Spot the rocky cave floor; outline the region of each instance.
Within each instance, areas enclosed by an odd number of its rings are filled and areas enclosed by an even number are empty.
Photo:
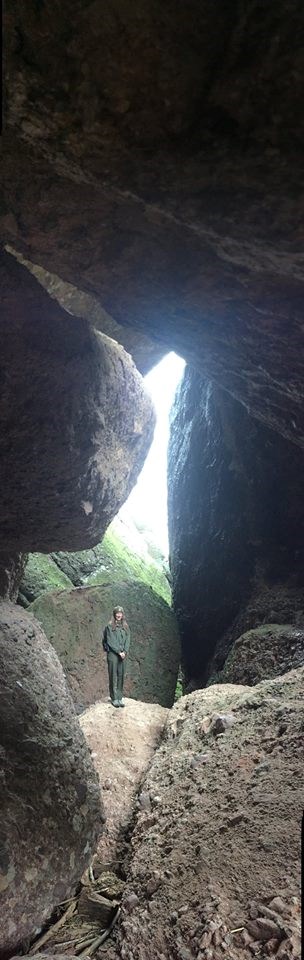
[[[300,958],[300,829],[303,801],[302,757],[303,751],[303,667],[272,680],[266,680],[253,687],[229,684],[215,685],[181,698],[171,710],[128,699],[124,710],[113,711],[108,701],[95,704],[79,718],[100,776],[107,821],[92,867],[83,878],[80,897],[62,907],[43,939],[27,945],[27,955],[101,957],[113,960],[246,960],[274,957],[284,960]],[[102,930],[113,925],[111,937],[102,943]],[[66,921],[59,925],[64,911]]]

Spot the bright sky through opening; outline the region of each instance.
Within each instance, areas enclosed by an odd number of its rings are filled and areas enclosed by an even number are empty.
[[[152,399],[156,412],[156,424],[153,442],[139,478],[126,503],[120,512],[123,518],[124,510],[132,517],[134,521],[141,524],[151,532],[155,541],[167,558],[168,554],[167,486],[167,451],[169,436],[169,415],[176,390],[184,371],[185,361],[172,352],[164,357],[157,366],[152,369],[144,379],[146,388]]]

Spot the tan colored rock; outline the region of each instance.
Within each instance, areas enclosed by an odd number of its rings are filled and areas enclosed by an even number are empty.
[[[117,844],[120,835],[133,819],[139,787],[162,735],[169,711],[159,705],[140,702],[127,698],[124,710],[115,710],[110,703],[96,703],[80,716],[80,724],[92,753],[93,761],[100,779],[102,795],[106,818],[103,834],[98,845],[97,859],[106,862],[117,856]],[[132,912],[137,904],[133,895]],[[145,817],[144,811],[141,816]]]
[[[102,828],[102,819],[98,780],[67,689],[62,669],[55,653],[35,619],[16,606],[2,602],[0,606],[0,753],[1,803],[0,846],[0,951],[13,951],[24,938],[32,935],[49,917],[54,907],[73,893],[83,871],[89,861]]]

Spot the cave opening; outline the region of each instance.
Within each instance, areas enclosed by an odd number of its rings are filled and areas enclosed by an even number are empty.
[[[161,555],[167,563],[169,554],[168,531],[167,474],[167,452],[170,432],[169,417],[175,394],[184,372],[185,366],[185,361],[175,353],[171,351],[164,356],[148,373],[144,378],[145,387],[152,400],[156,415],[156,422],[153,440],[144,465],[136,483],[127,500],[119,512],[118,519],[127,526],[131,521],[141,533],[146,535],[152,554],[159,559]]]

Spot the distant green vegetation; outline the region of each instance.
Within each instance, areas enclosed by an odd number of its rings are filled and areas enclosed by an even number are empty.
[[[183,685],[181,681],[182,680],[178,680],[176,686],[174,701],[176,702],[179,698],[183,696]]]
[[[170,605],[171,601],[171,590],[165,574],[161,568],[133,553],[127,546],[110,528],[106,533],[101,544],[100,559],[101,565],[97,571],[86,579],[86,584],[93,585],[105,583],[111,580],[137,579],[149,586]]]

